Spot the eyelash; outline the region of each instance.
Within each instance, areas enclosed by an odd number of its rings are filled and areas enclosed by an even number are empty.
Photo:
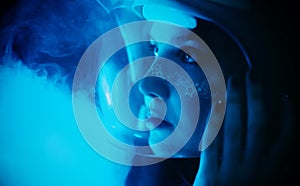
[[[183,61],[187,63],[193,63],[195,62],[193,58],[189,55],[188,54],[181,50],[179,50],[178,55],[179,58]],[[158,53],[159,49],[155,41],[150,41],[150,51],[153,52],[154,55],[157,56],[158,56]]]
[[[180,50],[178,54],[178,57],[183,61],[187,63],[194,63],[195,62],[193,58],[189,55],[183,51]]]

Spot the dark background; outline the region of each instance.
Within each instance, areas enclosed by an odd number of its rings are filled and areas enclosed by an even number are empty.
[[[288,95],[296,110],[298,110],[298,98],[299,94],[298,90],[299,84],[299,77],[297,69],[299,44],[298,41],[299,10],[297,10],[296,1],[253,1],[255,7],[251,10],[258,25],[262,25],[259,28],[261,35],[257,41],[258,45],[257,47],[253,49],[263,53],[267,51],[268,54],[274,54],[273,57],[274,61],[270,63],[262,64],[259,71],[265,71],[272,70],[272,75],[276,77],[276,82],[271,82],[274,84],[278,83],[281,90]],[[1,0],[0,9],[0,32],[1,30],[0,54],[3,58],[6,41],[2,33],[2,31],[8,26],[15,24],[16,17],[20,7],[18,6],[20,2],[16,0]],[[299,164],[298,159],[299,157],[298,128],[295,132],[295,136],[290,136],[293,140],[292,148],[286,157],[285,157],[288,163],[288,168],[284,177],[283,181],[289,185],[298,185],[295,183],[299,183],[297,171]],[[57,62],[66,68],[76,65],[75,63],[66,65],[59,61]],[[22,58],[23,53],[19,48],[15,50],[19,52],[17,55]],[[78,56],[80,56],[84,50],[84,47],[78,50]],[[264,46],[273,46],[269,48],[264,48],[260,43],[268,43]],[[22,51],[33,49],[24,47]],[[298,125],[298,118],[296,118],[296,125]]]

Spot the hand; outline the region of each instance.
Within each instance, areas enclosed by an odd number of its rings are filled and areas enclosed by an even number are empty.
[[[231,77],[228,83],[227,105],[225,118],[222,130],[214,141],[207,149],[202,152],[199,169],[194,184],[195,186],[210,185],[256,185],[277,184],[285,178],[287,162],[292,155],[289,151],[292,144],[295,119],[294,118],[292,107],[287,97],[281,97],[281,108],[278,115],[274,112],[269,115],[267,106],[263,97],[261,84],[253,80],[252,76],[248,73],[245,79],[245,83],[241,83],[243,78]]]

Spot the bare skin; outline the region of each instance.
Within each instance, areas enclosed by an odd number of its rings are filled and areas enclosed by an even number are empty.
[[[243,98],[242,81],[236,84],[237,78],[231,78],[228,85],[228,94],[226,115],[224,123],[223,141],[220,134],[209,148],[202,152],[199,169],[194,184],[195,186],[212,185],[255,185],[278,184],[283,177],[285,162],[292,144],[292,136],[295,123],[292,106],[285,95],[281,101],[281,110],[280,115],[274,115],[275,119],[266,118],[265,107],[261,94],[262,88],[260,83],[252,81],[248,73],[245,79],[246,87],[245,91],[246,95],[243,104]],[[272,125],[269,124],[273,121],[277,121],[279,126],[277,135],[272,137]],[[246,109],[247,116],[246,121],[244,125],[243,109]],[[223,152],[219,152],[222,145]]]

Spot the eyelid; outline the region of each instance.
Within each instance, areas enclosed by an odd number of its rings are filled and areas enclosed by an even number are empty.
[[[187,46],[189,47],[183,47],[187,50],[179,49],[178,50],[176,54],[176,52],[173,54],[180,58],[183,62],[190,63],[190,64],[195,63],[195,61],[188,52],[185,52],[191,50],[191,46]],[[149,43],[150,49],[152,53],[156,56],[158,56],[159,48],[159,44],[154,40],[150,40]],[[192,43],[187,43],[190,44]]]
[[[182,50],[179,50],[177,55],[178,55],[179,58],[183,61],[187,63],[195,63],[195,61],[189,54]]]

